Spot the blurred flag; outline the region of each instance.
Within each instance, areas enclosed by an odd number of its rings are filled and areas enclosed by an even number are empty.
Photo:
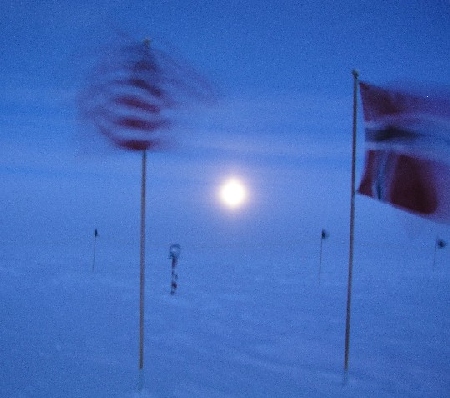
[[[215,91],[208,81],[186,63],[176,59],[150,45],[149,39],[139,43],[131,40],[119,41],[98,54],[98,59],[83,89],[80,93],[78,103],[81,117],[96,130],[107,138],[117,147],[129,150],[160,150],[170,147],[171,137],[168,133],[174,121],[174,109],[190,106],[194,103],[209,103],[215,100]]]
[[[442,222],[450,223],[450,95],[432,92],[421,94],[405,91],[381,88],[362,82],[360,86],[366,128],[365,133],[366,152],[365,157],[365,166],[358,193],[377,199],[406,211]]]
[[[96,228],[94,232],[94,237],[98,237],[99,233],[98,235],[98,231]]]
[[[322,239],[324,239],[328,238],[329,234],[325,229],[322,229],[321,236]]]

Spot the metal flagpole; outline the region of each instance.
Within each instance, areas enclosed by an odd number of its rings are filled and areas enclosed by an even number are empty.
[[[141,193],[141,208],[140,231],[140,311],[139,334],[139,391],[142,390],[144,383],[143,366],[144,368],[144,315],[145,283],[145,215],[146,181],[146,150],[143,150],[142,155],[142,170]]]
[[[146,200],[146,151],[145,148],[142,152],[142,165],[141,188],[141,208],[140,231],[140,296],[139,300],[140,304],[139,329],[139,381],[138,390],[142,391],[144,384],[144,324],[145,280],[145,222]],[[150,39],[144,39],[144,45],[148,51],[150,44]]]
[[[352,144],[352,154],[351,177],[351,190],[350,213],[350,226],[349,249],[348,279],[347,296],[345,341],[344,372],[344,382],[347,382],[349,357],[350,335],[351,302],[352,283],[353,265],[354,241],[355,207],[355,174],[356,152],[357,115],[357,103],[358,81],[358,71],[354,70],[352,72],[354,78],[353,99],[353,121]]]

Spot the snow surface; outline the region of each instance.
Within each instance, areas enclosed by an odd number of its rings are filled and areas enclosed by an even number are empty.
[[[318,277],[319,231],[316,238],[295,247],[268,246],[250,247],[183,246],[179,266],[179,290],[170,297],[170,262],[167,248],[148,246],[146,279],[145,386],[142,392],[137,391],[138,380],[139,260],[136,242],[114,244],[101,234],[97,241],[96,266],[92,273],[92,242],[29,242],[18,247],[12,242],[4,242],[0,266],[0,395],[9,398],[38,397],[203,397],[214,398],[239,397],[450,397],[450,273],[448,269],[448,249],[439,250],[433,268],[432,253],[419,245],[406,248],[375,247],[357,241],[353,285],[350,369],[347,383],[343,384],[343,366],[347,272],[346,244],[332,236],[324,241],[320,282]]]

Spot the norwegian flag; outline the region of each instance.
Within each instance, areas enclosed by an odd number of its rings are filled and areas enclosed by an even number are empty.
[[[415,214],[441,222],[450,223],[450,95],[432,93],[421,95],[410,92],[381,88],[362,82],[360,86],[366,130],[365,137],[366,147],[364,172],[357,193],[368,196]]]

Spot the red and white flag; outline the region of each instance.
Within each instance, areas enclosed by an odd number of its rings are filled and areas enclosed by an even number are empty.
[[[359,186],[358,193],[374,198],[409,212],[441,222],[450,223],[450,95],[442,93],[417,94],[413,92],[381,88],[361,82],[360,89],[362,99],[366,131],[365,136],[366,147],[364,172]]]

